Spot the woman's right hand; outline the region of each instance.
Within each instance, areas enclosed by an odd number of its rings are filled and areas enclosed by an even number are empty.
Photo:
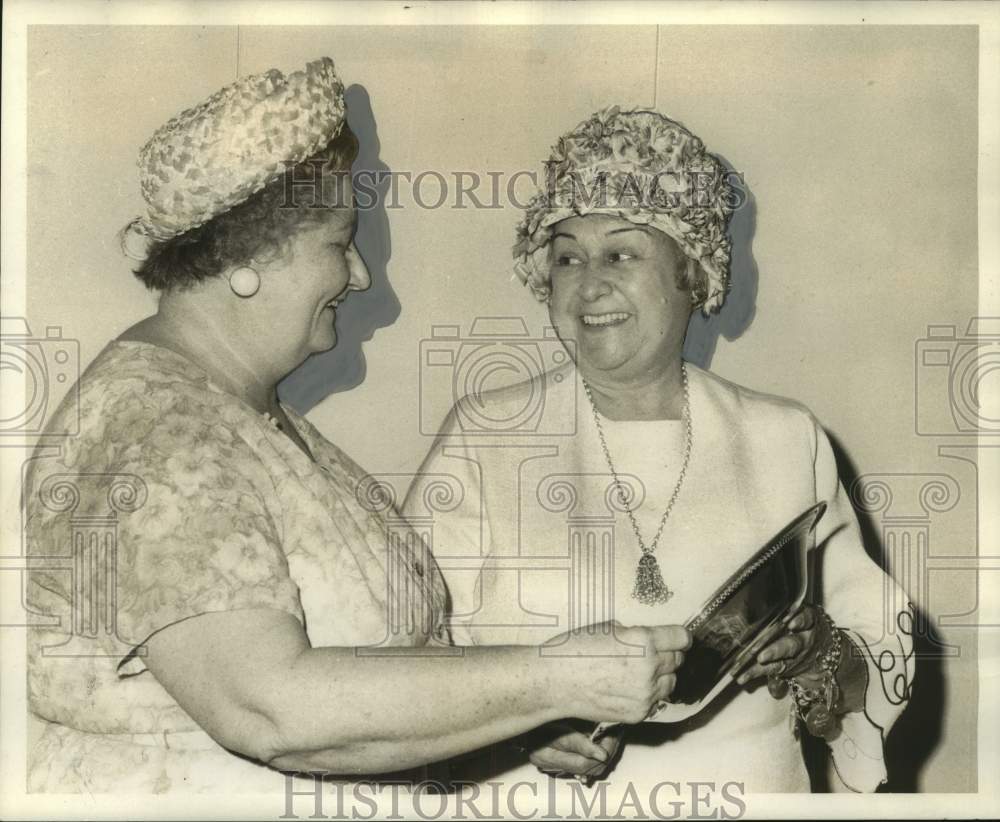
[[[544,725],[522,736],[518,744],[528,755],[529,761],[541,771],[558,777],[571,776],[585,782],[600,777],[609,769],[621,746],[624,733],[624,725],[612,725],[598,741],[591,741],[592,723],[575,719],[566,719]]]
[[[656,704],[669,698],[676,684],[675,672],[680,666],[691,643],[690,633],[682,626],[626,627],[615,621],[585,627],[563,634],[544,644],[540,650],[542,656],[558,662],[562,686],[554,698],[561,701],[559,708],[566,710],[562,716],[573,716],[599,722],[603,721],[636,724],[646,719]]]

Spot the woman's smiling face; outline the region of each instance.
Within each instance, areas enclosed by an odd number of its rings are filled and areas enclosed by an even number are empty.
[[[658,371],[680,355],[692,307],[691,295],[677,285],[677,275],[688,262],[672,238],[652,227],[639,225],[617,216],[592,214],[568,218],[555,225],[550,247],[551,296],[549,312],[561,340],[575,340],[575,358],[584,378],[606,381],[633,382]]]
[[[310,354],[328,350],[336,344],[335,322],[337,306],[349,291],[366,289],[371,284],[368,272],[353,244],[356,219],[355,208],[331,208],[319,221],[297,230],[290,240],[284,257],[277,267],[268,298],[268,308],[275,326],[283,330],[297,349],[295,353],[300,363]]]

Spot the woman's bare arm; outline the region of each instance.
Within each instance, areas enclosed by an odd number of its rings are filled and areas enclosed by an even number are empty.
[[[581,631],[571,637],[575,656],[541,654],[535,646],[476,647],[455,649],[443,656],[441,647],[382,649],[377,653],[349,648],[311,648],[299,621],[279,610],[259,609],[204,614],[172,625],[149,637],[146,666],[191,717],[223,746],[281,769],[353,774],[385,773],[439,760],[516,735],[541,724],[565,716],[632,722],[640,721],[655,701],[669,695],[689,637],[682,627],[617,628],[615,633]]]

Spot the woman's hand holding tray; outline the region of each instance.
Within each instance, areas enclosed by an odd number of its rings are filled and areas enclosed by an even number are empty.
[[[692,634],[692,645],[677,673],[677,682],[669,702],[663,703],[652,712],[647,721],[674,723],[689,718],[706,706],[734,680],[764,646],[778,635],[804,602],[809,586],[807,556],[813,545],[811,535],[827,506],[821,502],[801,514],[759,550],[722,585],[684,625]],[[591,735],[596,741],[615,723],[600,723]]]

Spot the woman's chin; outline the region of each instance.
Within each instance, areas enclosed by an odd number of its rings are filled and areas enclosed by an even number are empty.
[[[587,351],[581,345],[577,351],[577,365],[585,375],[588,372],[610,375],[620,370],[627,369],[631,356],[620,351],[604,349]]]

